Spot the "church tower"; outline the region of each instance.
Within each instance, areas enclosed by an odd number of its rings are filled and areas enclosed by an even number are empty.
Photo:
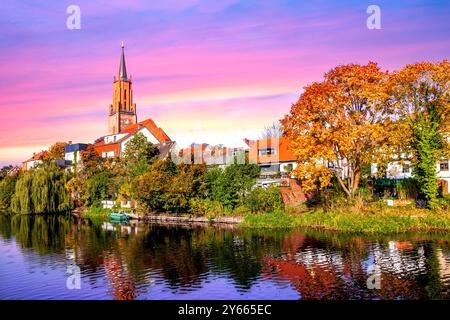
[[[114,82],[113,103],[109,107],[109,134],[116,134],[121,132],[127,126],[137,123],[136,106],[133,102],[133,97],[131,77],[129,79],[127,76],[124,51],[124,45],[122,41],[122,51],[119,70],[119,77],[117,80],[114,76]]]

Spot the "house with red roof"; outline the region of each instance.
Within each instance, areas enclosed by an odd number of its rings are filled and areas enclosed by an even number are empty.
[[[22,163],[22,170],[25,171],[29,170],[36,167],[38,165],[42,163],[44,159],[48,158],[48,151],[42,150],[44,151],[42,151],[38,153],[33,153],[33,156],[27,160],[23,162]]]
[[[120,157],[126,149],[126,144],[132,139],[134,135],[140,132],[146,137],[148,141],[156,145],[160,152],[160,158],[166,158],[169,154],[170,150],[174,143],[161,128],[156,126],[153,120],[148,119],[126,127],[120,132],[104,136],[95,141],[94,146],[95,151],[103,158],[109,158]]]

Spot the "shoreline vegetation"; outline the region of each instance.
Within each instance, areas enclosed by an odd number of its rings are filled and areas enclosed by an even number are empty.
[[[450,216],[448,212],[437,212],[426,209],[419,209],[411,207],[397,207],[381,208],[377,205],[365,209],[350,207],[344,207],[328,212],[320,208],[304,209],[289,208],[285,209],[278,209],[270,212],[250,213],[243,215],[237,215],[210,217],[193,215],[188,213],[184,214],[173,214],[161,213],[144,215],[140,220],[146,223],[179,224],[233,224],[246,229],[289,229],[302,228],[317,229],[331,232],[369,234],[394,234],[412,232],[450,232]],[[106,208],[101,210],[88,211],[80,216],[89,219],[107,219],[110,210]]]
[[[313,210],[302,213],[294,213],[287,211],[283,211],[259,214],[246,216],[242,226],[252,228],[305,228],[319,229],[336,232],[370,234],[390,234],[412,232],[450,232],[450,218],[448,213],[438,213],[427,210],[422,210],[398,209],[392,208],[382,212],[358,212],[347,209],[338,210],[331,212],[326,212],[321,209]]]
[[[65,158],[65,143],[58,142],[51,146],[47,155],[36,167],[26,171],[17,170],[12,176],[5,167],[0,173],[0,208],[19,214],[46,214],[56,212],[68,212],[81,207],[91,208],[83,217],[94,219],[106,219],[109,211],[101,208],[104,200],[115,201],[114,210],[127,211],[121,205],[134,208],[143,218],[150,213],[173,215],[172,220],[185,219],[208,221],[242,219],[240,226],[250,228],[284,228],[307,227],[336,231],[372,234],[377,233],[399,233],[411,231],[450,231],[449,161],[450,155],[450,64],[447,59],[437,63],[425,62],[408,65],[395,72],[382,71],[376,63],[370,62],[366,65],[352,64],[337,66],[325,74],[323,81],[307,85],[289,113],[280,121],[281,127],[279,134],[289,142],[289,147],[297,163],[286,176],[297,180],[302,198],[298,201],[291,186],[292,194],[286,195],[274,184],[266,188],[257,183],[262,176],[267,178],[267,170],[277,170],[272,157],[263,171],[257,163],[267,164],[267,155],[276,156],[280,149],[275,145],[258,150],[259,157],[266,157],[264,161],[250,161],[248,150],[238,150],[233,154],[234,160],[224,165],[207,165],[206,161],[197,161],[193,151],[186,151],[181,162],[171,157],[160,160],[158,148],[139,132],[130,139],[120,157],[103,159],[92,146],[80,153],[80,161],[67,171],[56,164]],[[278,135],[269,137],[279,139]]]

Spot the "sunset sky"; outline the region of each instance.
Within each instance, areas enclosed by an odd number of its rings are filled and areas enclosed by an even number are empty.
[[[338,64],[378,62],[383,69],[393,70],[405,64],[424,60],[435,61],[450,57],[450,1],[354,1],[184,0],[146,1],[142,0],[62,1],[30,1],[2,0],[0,14],[0,165],[17,164],[56,141],[90,142],[107,133],[107,107],[112,101],[112,80],[118,74],[121,41],[125,41],[125,51],[128,74],[133,76],[134,101],[137,105],[138,119],[152,118],[174,140],[183,146],[193,142],[233,144],[241,138],[257,138],[262,128],[283,117],[298,97],[304,85],[321,79],[326,71]],[[69,30],[66,26],[66,7],[76,3],[81,9],[81,30]],[[366,26],[367,6],[375,4],[381,7],[381,30],[369,30]]]

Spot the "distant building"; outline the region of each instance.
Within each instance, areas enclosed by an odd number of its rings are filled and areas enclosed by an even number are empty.
[[[33,156],[27,160],[23,162],[22,163],[22,170],[25,171],[29,170],[36,167],[38,165],[42,163],[44,159],[48,158],[48,151],[42,151],[38,153],[33,153]]]
[[[85,151],[89,148],[89,144],[81,143],[74,143],[76,144],[69,143],[69,144],[65,146],[64,150],[65,154],[65,165],[69,168],[79,163],[81,159],[81,151]]]
[[[250,141],[249,160],[252,163],[257,163],[261,169],[261,175],[271,176],[272,175],[287,175],[296,168],[297,164],[295,157],[290,149],[289,141],[283,137],[275,138]]]
[[[222,145],[210,145],[206,143],[200,144],[192,143],[190,147],[186,148],[180,150],[178,155],[181,161],[185,163],[193,163],[197,164],[204,163],[209,166],[215,166],[224,167],[235,162],[240,163],[244,163],[249,150],[249,140],[243,138],[241,141],[226,147]]]
[[[126,149],[126,145],[133,137],[136,133],[140,132],[146,137],[148,141],[154,144],[158,147],[160,154],[160,158],[166,158],[168,155],[174,143],[163,130],[156,125],[152,119],[148,119],[140,122],[137,121],[137,114],[136,105],[133,100],[132,80],[127,75],[125,60],[124,47],[122,43],[122,52],[119,70],[119,78],[114,80],[113,104],[109,105],[109,111],[108,124],[109,134],[100,138],[95,141],[94,146],[95,151],[103,158],[109,158],[120,157]]]
[[[404,179],[413,177],[413,170],[412,165],[410,161],[403,161],[402,163],[399,161],[393,161],[387,164],[386,173],[386,178],[391,179]],[[450,194],[450,180],[449,159],[441,159],[436,165],[436,170],[438,182],[442,188],[442,194]],[[377,177],[378,169],[376,164],[371,164],[371,174]]]
[[[15,176],[21,171],[21,167],[17,166],[12,167],[9,171],[5,174],[10,177]]]

